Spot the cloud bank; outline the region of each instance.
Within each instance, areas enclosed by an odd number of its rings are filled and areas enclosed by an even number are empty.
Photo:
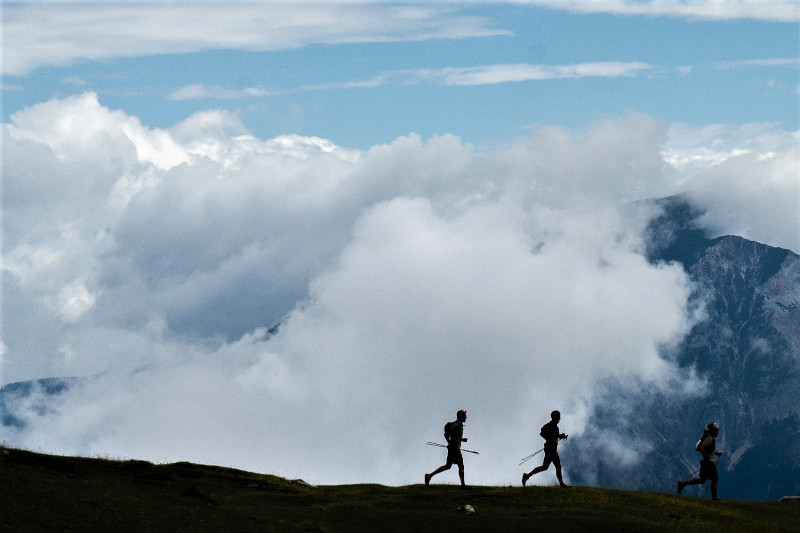
[[[733,128],[668,125],[641,114],[598,119],[582,132],[538,124],[527,137],[483,154],[449,134],[424,141],[414,133],[366,150],[349,150],[319,138],[287,136],[262,141],[252,136],[234,115],[216,111],[198,113],[167,130],[151,129],[123,111],[109,110],[90,92],[33,106],[14,115],[3,128],[4,190],[2,383],[53,376],[85,376],[46,413],[20,405],[28,426],[0,428],[0,439],[9,444],[62,453],[223,464],[323,483],[364,482],[415,483],[444,460],[441,451],[423,444],[440,438],[442,424],[462,408],[470,412],[466,435],[481,454],[467,463],[468,482],[505,484],[518,480],[518,459],[541,447],[538,430],[554,407],[564,412],[563,430],[579,437],[599,381],[611,379],[668,388],[685,377],[658,351],[683,336],[693,319],[686,306],[691,287],[679,266],[647,264],[639,235],[646,218],[619,208],[627,201],[693,190],[720,231],[740,226],[796,250],[797,211],[784,198],[796,192],[796,135],[766,124]],[[764,206],[746,202],[757,191]]]

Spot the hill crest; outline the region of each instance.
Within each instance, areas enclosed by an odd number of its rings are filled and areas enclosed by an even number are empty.
[[[652,493],[583,487],[564,489],[556,487],[476,487],[468,492],[451,485],[389,487],[375,484],[312,487],[301,480],[292,480],[234,469],[183,462],[157,465],[148,462],[56,456],[0,447],[0,494],[5,506],[0,521],[1,530],[122,530],[331,531],[437,531],[458,529],[462,531],[517,531],[525,529],[548,531],[677,531],[697,527],[716,527],[726,531],[796,531],[798,503],[727,501],[717,505],[702,499]],[[466,514],[462,508],[468,503],[476,512]]]

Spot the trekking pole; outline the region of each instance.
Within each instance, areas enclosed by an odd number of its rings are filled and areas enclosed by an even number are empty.
[[[430,441],[425,443],[428,445],[440,447],[447,448],[447,446],[439,443],[431,442]],[[475,454],[479,454],[479,452],[471,450],[461,448],[461,451]]]
[[[674,484],[669,490],[670,493],[673,490],[677,487],[678,483],[689,480],[691,478],[698,472],[699,472],[700,468],[698,468],[688,475]]]
[[[543,448],[539,450],[522,459],[519,465],[521,465],[525,462],[532,458],[539,453],[545,449]]]

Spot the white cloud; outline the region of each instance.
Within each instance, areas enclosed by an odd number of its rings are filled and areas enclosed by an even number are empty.
[[[762,59],[756,59],[718,62],[714,65],[720,69],[731,69],[743,67],[779,67],[800,68],[800,58],[766,58]]]
[[[3,5],[3,75],[21,76],[44,66],[65,66],[82,59],[97,60],[171,53],[188,53],[206,50],[230,50],[263,51],[296,48],[313,44],[327,44],[452,39],[510,34],[506,31],[490,28],[486,18],[462,15],[452,6],[439,6],[345,3],[247,2],[243,3],[194,3],[188,4],[110,3],[85,5],[78,3],[62,3]]]
[[[74,323],[95,305],[96,296],[88,291],[85,285],[78,281],[74,282],[65,286],[59,291],[58,298],[59,309],[58,313],[65,321]]]
[[[57,270],[64,254],[46,246],[35,246],[25,243],[17,246],[12,250],[3,254],[3,269],[13,275],[22,286],[31,286],[41,283],[48,276],[50,271]]]
[[[685,308],[690,288],[679,266],[649,265],[640,253],[641,220],[631,220],[617,208],[627,201],[694,189],[708,191],[706,205],[718,210],[739,201],[738,220],[764,217],[760,207],[743,202],[759,187],[774,227],[798,216],[773,197],[791,190],[786,174],[798,160],[788,147],[796,137],[769,124],[701,129],[668,125],[642,114],[602,117],[580,132],[539,124],[527,138],[482,154],[450,134],[425,140],[414,134],[364,151],[346,149],[320,138],[291,136],[259,141],[230,113],[210,111],[197,114],[167,130],[150,129],[122,111],[109,111],[91,94],[31,106],[4,126],[4,327],[3,382],[53,376],[89,376],[43,416],[31,410],[27,429],[0,428],[0,441],[49,451],[223,464],[321,482],[415,483],[444,460],[441,452],[423,444],[440,436],[442,424],[461,408],[469,409],[469,442],[483,454],[468,463],[468,481],[504,484],[519,478],[515,461],[539,443],[537,432],[554,407],[563,410],[565,431],[580,435],[598,378],[641,380],[666,388],[674,386],[676,369],[657,350],[682,336],[693,319]],[[745,183],[718,196],[726,180]],[[266,329],[288,315],[274,336]]]
[[[539,65],[523,64],[493,65],[470,67],[412,71],[412,78],[421,79],[439,79],[444,85],[479,85],[512,82],[591,77],[609,77],[632,76],[643,70],[650,69],[650,65],[639,62],[596,62],[570,65]]]
[[[692,0],[651,0],[647,1],[615,0],[574,1],[564,0],[522,0],[522,3],[530,3],[553,9],[557,9],[580,13],[609,13],[618,15],[686,18],[692,20],[727,20],[748,19],[778,22],[795,22],[800,20],[800,5],[794,1],[754,0],[720,0],[714,1]]]
[[[65,99],[37,105],[15,113],[11,118],[13,125],[8,127],[8,133],[15,140],[29,140],[48,146],[60,160],[84,157],[94,159],[103,151],[99,148],[105,147],[111,155],[104,159],[108,161],[119,159],[121,154],[127,163],[133,162],[151,164],[162,169],[167,169],[186,161],[188,156],[172,139],[167,133],[157,129],[151,130],[142,126],[140,121],[119,111],[111,111],[99,105],[95,93],[89,92]]]
[[[264,97],[269,95],[269,92],[262,89],[254,88],[234,89],[230,89],[219,87],[208,87],[201,84],[193,84],[176,90],[169,95],[169,99],[178,101],[185,100],[210,99],[238,99]]]
[[[643,71],[651,69],[651,65],[640,62],[594,62],[566,65],[500,64],[469,67],[446,67],[435,69],[412,69],[385,71],[372,78],[339,83],[327,83],[310,85],[274,92],[251,88],[239,89],[228,89],[217,87],[207,87],[200,84],[195,84],[180,88],[169,95],[170,100],[215,99],[233,99],[259,97],[289,93],[369,88],[391,85],[400,85],[433,84],[451,86],[493,85],[502,83],[562,79],[575,79],[589,77],[632,77]]]
[[[800,153],[799,147],[800,132],[785,132],[773,124],[765,123],[738,126],[716,125],[700,127],[678,124],[672,126],[663,150],[664,159],[675,169],[674,178],[676,185],[686,192],[697,204],[709,211],[704,221],[715,234],[734,234],[764,243],[796,251],[800,250]]]
[[[542,124],[533,127],[529,138],[520,140],[505,148],[498,149],[492,156],[498,158],[497,165],[522,180],[527,176],[533,178],[534,195],[545,200],[549,205],[567,206],[577,198],[584,202],[612,203],[664,196],[676,193],[675,189],[667,178],[667,167],[658,151],[666,137],[666,124],[643,114],[629,113],[619,118],[598,117],[587,131],[572,132],[563,128]],[[639,135],[630,135],[629,131],[636,131]],[[566,154],[581,154],[577,158]]]

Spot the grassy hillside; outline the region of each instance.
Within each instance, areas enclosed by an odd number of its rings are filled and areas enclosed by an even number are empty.
[[[0,447],[0,530],[7,531],[111,531],[381,531],[590,531],[799,531],[800,504],[791,501],[782,503],[727,501],[715,504],[708,500],[670,495],[576,487],[567,490],[554,487],[476,487],[468,492],[451,485],[389,487],[377,485],[313,486],[272,476],[218,467],[181,463],[157,465],[142,461],[121,461],[53,456]],[[474,514],[456,510],[469,503],[475,510]]]

